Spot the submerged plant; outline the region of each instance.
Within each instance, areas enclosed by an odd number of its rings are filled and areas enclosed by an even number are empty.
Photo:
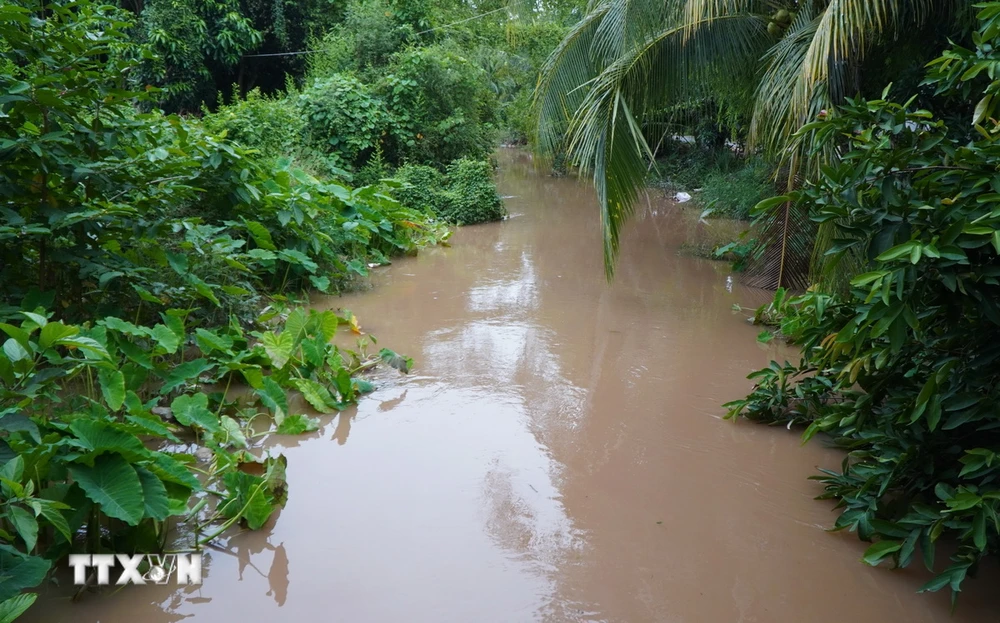
[[[39,308],[0,325],[6,336],[0,358],[0,568],[18,572],[0,575],[0,603],[24,603],[20,593],[41,583],[54,562],[75,551],[162,551],[172,525],[189,524],[192,547],[199,548],[239,522],[251,529],[260,528],[287,497],[282,456],[258,458],[250,452],[265,434],[301,434],[319,429],[319,419],[290,409],[289,392],[298,392],[318,413],[333,413],[351,405],[374,385],[354,376],[384,360],[405,372],[413,362],[384,348],[378,356],[367,355],[365,337],[358,352],[343,350],[329,343],[341,324],[358,330],[354,315],[293,309],[275,329],[246,333],[235,320],[220,328],[212,329],[191,325],[189,310],[167,310],[157,324],[143,327],[112,316],[91,325],[73,325],[50,319],[50,314]],[[239,384],[250,391],[237,401],[230,397],[229,390]],[[207,456],[191,453],[195,446],[209,450]]]
[[[336,180],[316,178],[274,154],[263,156],[205,128],[198,120],[141,111],[151,94],[124,89],[122,77],[136,68],[120,11],[79,0],[45,5],[17,2],[0,5],[0,247],[0,619],[11,622],[33,603],[35,588],[66,555],[75,552],[162,552],[168,538],[196,548],[225,534],[234,525],[260,529],[287,498],[284,457],[261,455],[260,441],[269,434],[301,434],[316,430],[321,422],[310,413],[334,413],[351,405],[374,386],[356,375],[382,362],[407,372],[412,362],[386,349],[371,355],[353,314],[284,309],[289,296],[309,289],[335,293],[368,274],[368,266],[448,237],[448,228],[418,210],[405,208],[389,195],[395,182],[352,188]],[[330,343],[340,325],[361,336],[357,352]],[[245,106],[274,121],[268,102],[256,99]],[[214,121],[237,134],[248,128],[222,115]],[[309,413],[293,410],[292,391],[310,404]]]

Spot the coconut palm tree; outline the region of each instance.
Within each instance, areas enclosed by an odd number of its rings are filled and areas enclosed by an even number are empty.
[[[539,146],[549,153],[564,150],[581,171],[592,175],[600,202],[606,272],[612,277],[622,224],[628,219],[654,159],[654,147],[664,134],[663,111],[674,104],[710,96],[723,106],[743,112],[749,122],[745,131],[748,148],[782,163],[783,179],[792,181],[817,163],[791,140],[798,128],[857,91],[867,62],[878,61],[873,54],[900,37],[945,23],[958,23],[971,17],[969,0],[595,0],[588,14],[569,32],[544,66],[536,94]],[[776,219],[775,239],[781,238],[775,257],[777,284],[783,286],[792,244],[808,257],[809,244],[791,235],[796,217],[786,205]]]

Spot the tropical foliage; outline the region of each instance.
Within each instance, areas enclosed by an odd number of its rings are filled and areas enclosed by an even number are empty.
[[[901,50],[911,41],[918,41],[906,63],[919,66],[919,59],[968,17],[968,3],[954,0],[667,0],[606,0],[593,4],[588,14],[570,30],[543,69],[537,97],[540,147],[550,153],[566,150],[572,162],[593,176],[601,208],[606,268],[612,274],[622,225],[628,219],[652,163],[657,145],[677,132],[678,113],[711,102],[718,118],[736,120],[726,126],[737,129],[736,141],[785,164],[778,180],[792,185],[800,172],[816,170],[806,151],[787,150],[792,134],[802,125],[842,101],[845,95],[883,87],[887,77],[903,73],[878,52],[890,45]],[[793,233],[786,226],[775,234],[785,240]],[[794,223],[798,219],[780,218],[781,223]]]
[[[1000,181],[995,164],[1000,156],[1000,123],[993,116],[1000,38],[1000,2],[979,5],[982,24],[971,49],[955,46],[933,62],[926,82],[940,95],[970,97],[979,104],[962,125],[975,128],[974,140],[910,101],[900,105],[887,98],[853,101],[800,130],[797,137],[814,154],[835,152],[840,158],[827,164],[801,189],[764,203],[790,203],[833,232],[826,265],[833,268],[846,261],[861,267],[844,294],[830,294],[814,289],[798,297],[781,291],[761,319],[779,323],[781,333],[802,347],[800,363],[776,363],[751,375],[757,384],[748,398],[728,404],[730,415],[783,424],[807,424],[806,440],[823,431],[848,452],[840,470],[825,470],[817,479],[825,485],[825,498],[836,500],[841,514],[834,528],[854,531],[871,544],[863,558],[870,565],[888,559],[905,568],[919,551],[927,568],[936,574],[921,590],[951,589],[955,600],[965,578],[974,575],[984,558],[1000,552],[1000,499],[995,378],[1000,296]],[[941,543],[955,543],[949,566],[935,562]]]
[[[506,216],[506,210],[491,181],[491,169],[485,162],[461,159],[452,163],[444,174],[431,167],[423,165],[405,165],[396,172],[396,178],[404,184],[396,193],[401,202],[433,214],[450,223],[471,224],[498,220]]]
[[[161,552],[181,522],[193,537],[179,547],[199,547],[237,524],[259,529],[285,500],[284,458],[257,453],[262,436],[316,431],[319,420],[291,407],[290,392],[301,395],[315,413],[333,413],[353,403],[373,386],[357,375],[382,361],[406,373],[413,362],[387,349],[369,355],[370,344],[351,312],[307,312],[287,302],[305,291],[339,292],[367,274],[369,266],[447,238],[449,230],[424,212],[403,207],[390,195],[401,184],[390,182],[352,188],[340,180],[311,176],[275,154],[263,156],[224,137],[225,132],[253,134],[242,118],[221,115],[213,125],[148,109],[156,92],[126,89],[120,77],[142,70],[124,13],[114,8],[80,0],[67,4],[6,3],[0,9],[0,214],[0,388],[0,614],[10,622],[35,601],[31,592],[66,554],[77,551]],[[272,100],[254,96],[246,110],[281,127]],[[330,342],[341,325],[360,337],[357,351],[338,348]],[[257,148],[284,149],[284,139],[275,137]],[[238,401],[230,388],[248,388]]]
[[[528,10],[517,22],[506,5],[474,6],[449,0],[357,0],[332,4],[326,0],[130,0],[104,5],[89,0],[13,1],[0,5],[0,381],[0,622],[9,623],[33,604],[37,588],[68,553],[83,551],[161,552],[168,546],[193,549],[226,536],[231,527],[261,528],[286,501],[285,458],[260,451],[267,435],[304,434],[320,427],[314,414],[337,413],[374,388],[363,373],[380,364],[408,373],[413,360],[375,344],[348,310],[309,312],[296,305],[307,292],[340,293],[367,277],[370,267],[448,239],[450,223],[466,224],[503,218],[488,158],[500,132],[526,139],[529,95],[542,60],[579,10],[573,2]],[[341,327],[358,338],[350,350],[330,343]]]

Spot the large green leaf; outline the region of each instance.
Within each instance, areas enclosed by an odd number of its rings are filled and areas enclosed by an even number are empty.
[[[54,501],[42,499],[36,499],[33,503],[38,505],[39,512],[56,530],[60,534],[68,541],[72,538],[68,522],[64,515],[62,514],[62,510],[70,509],[67,505]]]
[[[73,335],[55,340],[54,345],[63,346],[71,350],[76,349],[80,349],[97,356],[102,359],[110,359],[110,356],[105,346],[93,338],[79,335]]]
[[[59,340],[73,336],[79,332],[79,328],[74,326],[67,326],[60,322],[50,322],[43,327],[40,334],[38,344],[41,349],[46,349],[50,347]]]
[[[130,462],[142,459],[148,456],[149,452],[138,438],[133,434],[116,429],[111,423],[81,417],[73,421],[70,425],[70,430],[77,436],[73,443],[88,452],[79,460],[91,464],[92,458],[104,453],[113,453],[121,455]]]
[[[302,340],[300,345],[304,358],[307,363],[315,368],[319,368],[323,366],[327,356],[329,343],[322,335],[316,335],[314,338]]]
[[[39,585],[44,579],[51,565],[50,561],[34,556],[26,556],[9,547],[0,545],[0,601],[5,601],[13,597],[22,591]]]
[[[264,377],[262,387],[255,391],[265,406],[271,410],[276,423],[280,425],[280,423],[288,413],[287,395],[284,389],[276,382],[269,377]]]
[[[184,463],[166,453],[160,452],[154,456],[153,462],[146,465],[147,468],[159,477],[161,481],[177,484],[192,490],[201,490],[201,484]]]
[[[337,315],[333,311],[327,310],[320,313],[316,314],[316,322],[318,330],[323,337],[325,341],[331,340],[336,334],[339,322]]]
[[[3,482],[0,486],[0,490],[6,495],[12,497],[20,493],[16,494],[10,489],[13,487],[21,487],[21,480],[24,470],[24,460],[22,456],[16,456],[8,460],[4,461],[0,467],[0,477],[10,482]]]
[[[266,332],[261,337],[261,342],[273,366],[278,369],[284,368],[285,365],[292,356],[292,352],[295,344],[295,338],[291,333],[286,331],[276,335],[272,332]]]
[[[35,601],[37,597],[37,593],[22,593],[0,603],[0,623],[11,623],[27,610]]]
[[[149,330],[144,327],[139,327],[132,323],[112,316],[108,316],[99,322],[109,329],[134,337],[144,337],[149,334]]]
[[[329,413],[335,410],[333,406],[336,402],[328,389],[319,383],[308,379],[292,379],[292,384],[298,389],[313,408],[322,413]]]
[[[8,413],[0,418],[0,430],[11,433],[18,432],[25,432],[37,443],[41,443],[41,438],[39,429],[36,423],[25,415],[21,413]]]
[[[248,527],[252,530],[259,529],[267,520],[276,507],[266,481],[263,477],[249,474],[241,471],[229,471],[223,479],[228,494],[226,499],[220,504],[220,510],[225,517],[232,518],[239,517],[246,521]]]
[[[167,376],[164,384],[160,390],[161,396],[171,392],[175,389],[188,382],[197,382],[200,375],[215,367],[215,364],[211,363],[206,359],[200,358],[175,366]]]
[[[171,408],[175,419],[180,423],[187,426],[197,426],[209,432],[218,432],[220,429],[218,417],[208,408],[208,395],[201,393],[188,396],[179,396],[172,401]]]
[[[405,374],[409,372],[413,365],[413,360],[407,356],[401,355],[387,348],[382,348],[379,353],[380,356],[383,361],[392,367]]]
[[[246,220],[245,225],[248,231],[256,244],[261,248],[272,251],[276,251],[277,249],[271,237],[270,232],[264,225],[256,221]]]
[[[124,374],[118,370],[99,369],[98,375],[101,386],[102,394],[108,406],[112,412],[116,411],[120,409],[125,399],[125,381]]]
[[[134,415],[130,414],[125,416],[125,420],[142,430],[142,434],[148,434],[168,439],[172,441],[178,442],[179,438],[167,427],[159,417],[150,413],[141,412]]]
[[[294,345],[305,333],[307,322],[307,317],[304,309],[300,308],[296,308],[289,313],[286,320],[282,334],[291,336]]]
[[[13,363],[30,359],[32,357],[31,353],[14,338],[10,338],[4,342],[2,349],[7,358]]]
[[[176,352],[180,344],[180,339],[174,331],[162,324],[157,324],[152,329],[150,333],[153,338],[157,343],[159,347],[163,349],[166,353],[171,354]]]
[[[25,349],[30,349],[30,333],[22,328],[11,325],[7,323],[0,323],[0,329],[6,333]]]
[[[121,455],[102,455],[95,459],[93,467],[75,464],[69,468],[70,474],[92,501],[101,505],[102,511],[110,517],[122,520],[129,525],[137,525],[144,515],[145,510],[142,484],[135,470]]]
[[[232,347],[234,342],[232,338],[226,335],[222,335],[200,328],[196,329],[196,340],[202,352],[207,354],[214,350],[218,350],[224,353],[228,353]]]
[[[222,430],[225,435],[225,444],[239,448],[248,448],[247,440],[238,422],[228,415],[223,415],[220,420]]]
[[[22,507],[13,505],[8,507],[8,516],[12,523],[16,532],[20,535],[25,544],[25,549],[29,551],[33,550],[37,541],[38,531],[38,523],[34,515]]]
[[[160,521],[164,520],[169,516],[168,499],[166,488],[159,478],[149,470],[137,465],[135,469],[142,487],[144,508],[144,516]]]
[[[277,427],[277,433],[287,435],[296,435],[315,431],[319,429],[319,419],[309,417],[302,414],[294,414],[286,417]]]

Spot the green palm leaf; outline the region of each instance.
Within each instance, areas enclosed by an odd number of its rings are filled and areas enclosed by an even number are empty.
[[[830,154],[809,155],[793,138],[800,127],[856,89],[856,69],[873,45],[946,16],[953,19],[970,11],[961,0],[815,0],[798,2],[796,16],[781,39],[771,39],[766,30],[771,14],[784,3],[760,0],[605,0],[593,6],[587,16],[570,31],[543,68],[536,91],[539,149],[550,156],[564,149],[570,161],[593,178],[600,205],[606,273],[612,277],[621,231],[644,187],[646,173],[653,164],[653,150],[648,147],[669,130],[663,112],[668,106],[710,95],[733,109],[750,110],[749,145],[782,164],[783,177],[793,182]],[[763,255],[775,259],[767,273],[772,279],[802,281],[809,271],[789,254],[811,255],[814,232],[802,215],[787,213],[795,206],[784,206],[764,226],[764,240],[781,248]],[[749,102],[739,100],[748,90],[755,94]]]

